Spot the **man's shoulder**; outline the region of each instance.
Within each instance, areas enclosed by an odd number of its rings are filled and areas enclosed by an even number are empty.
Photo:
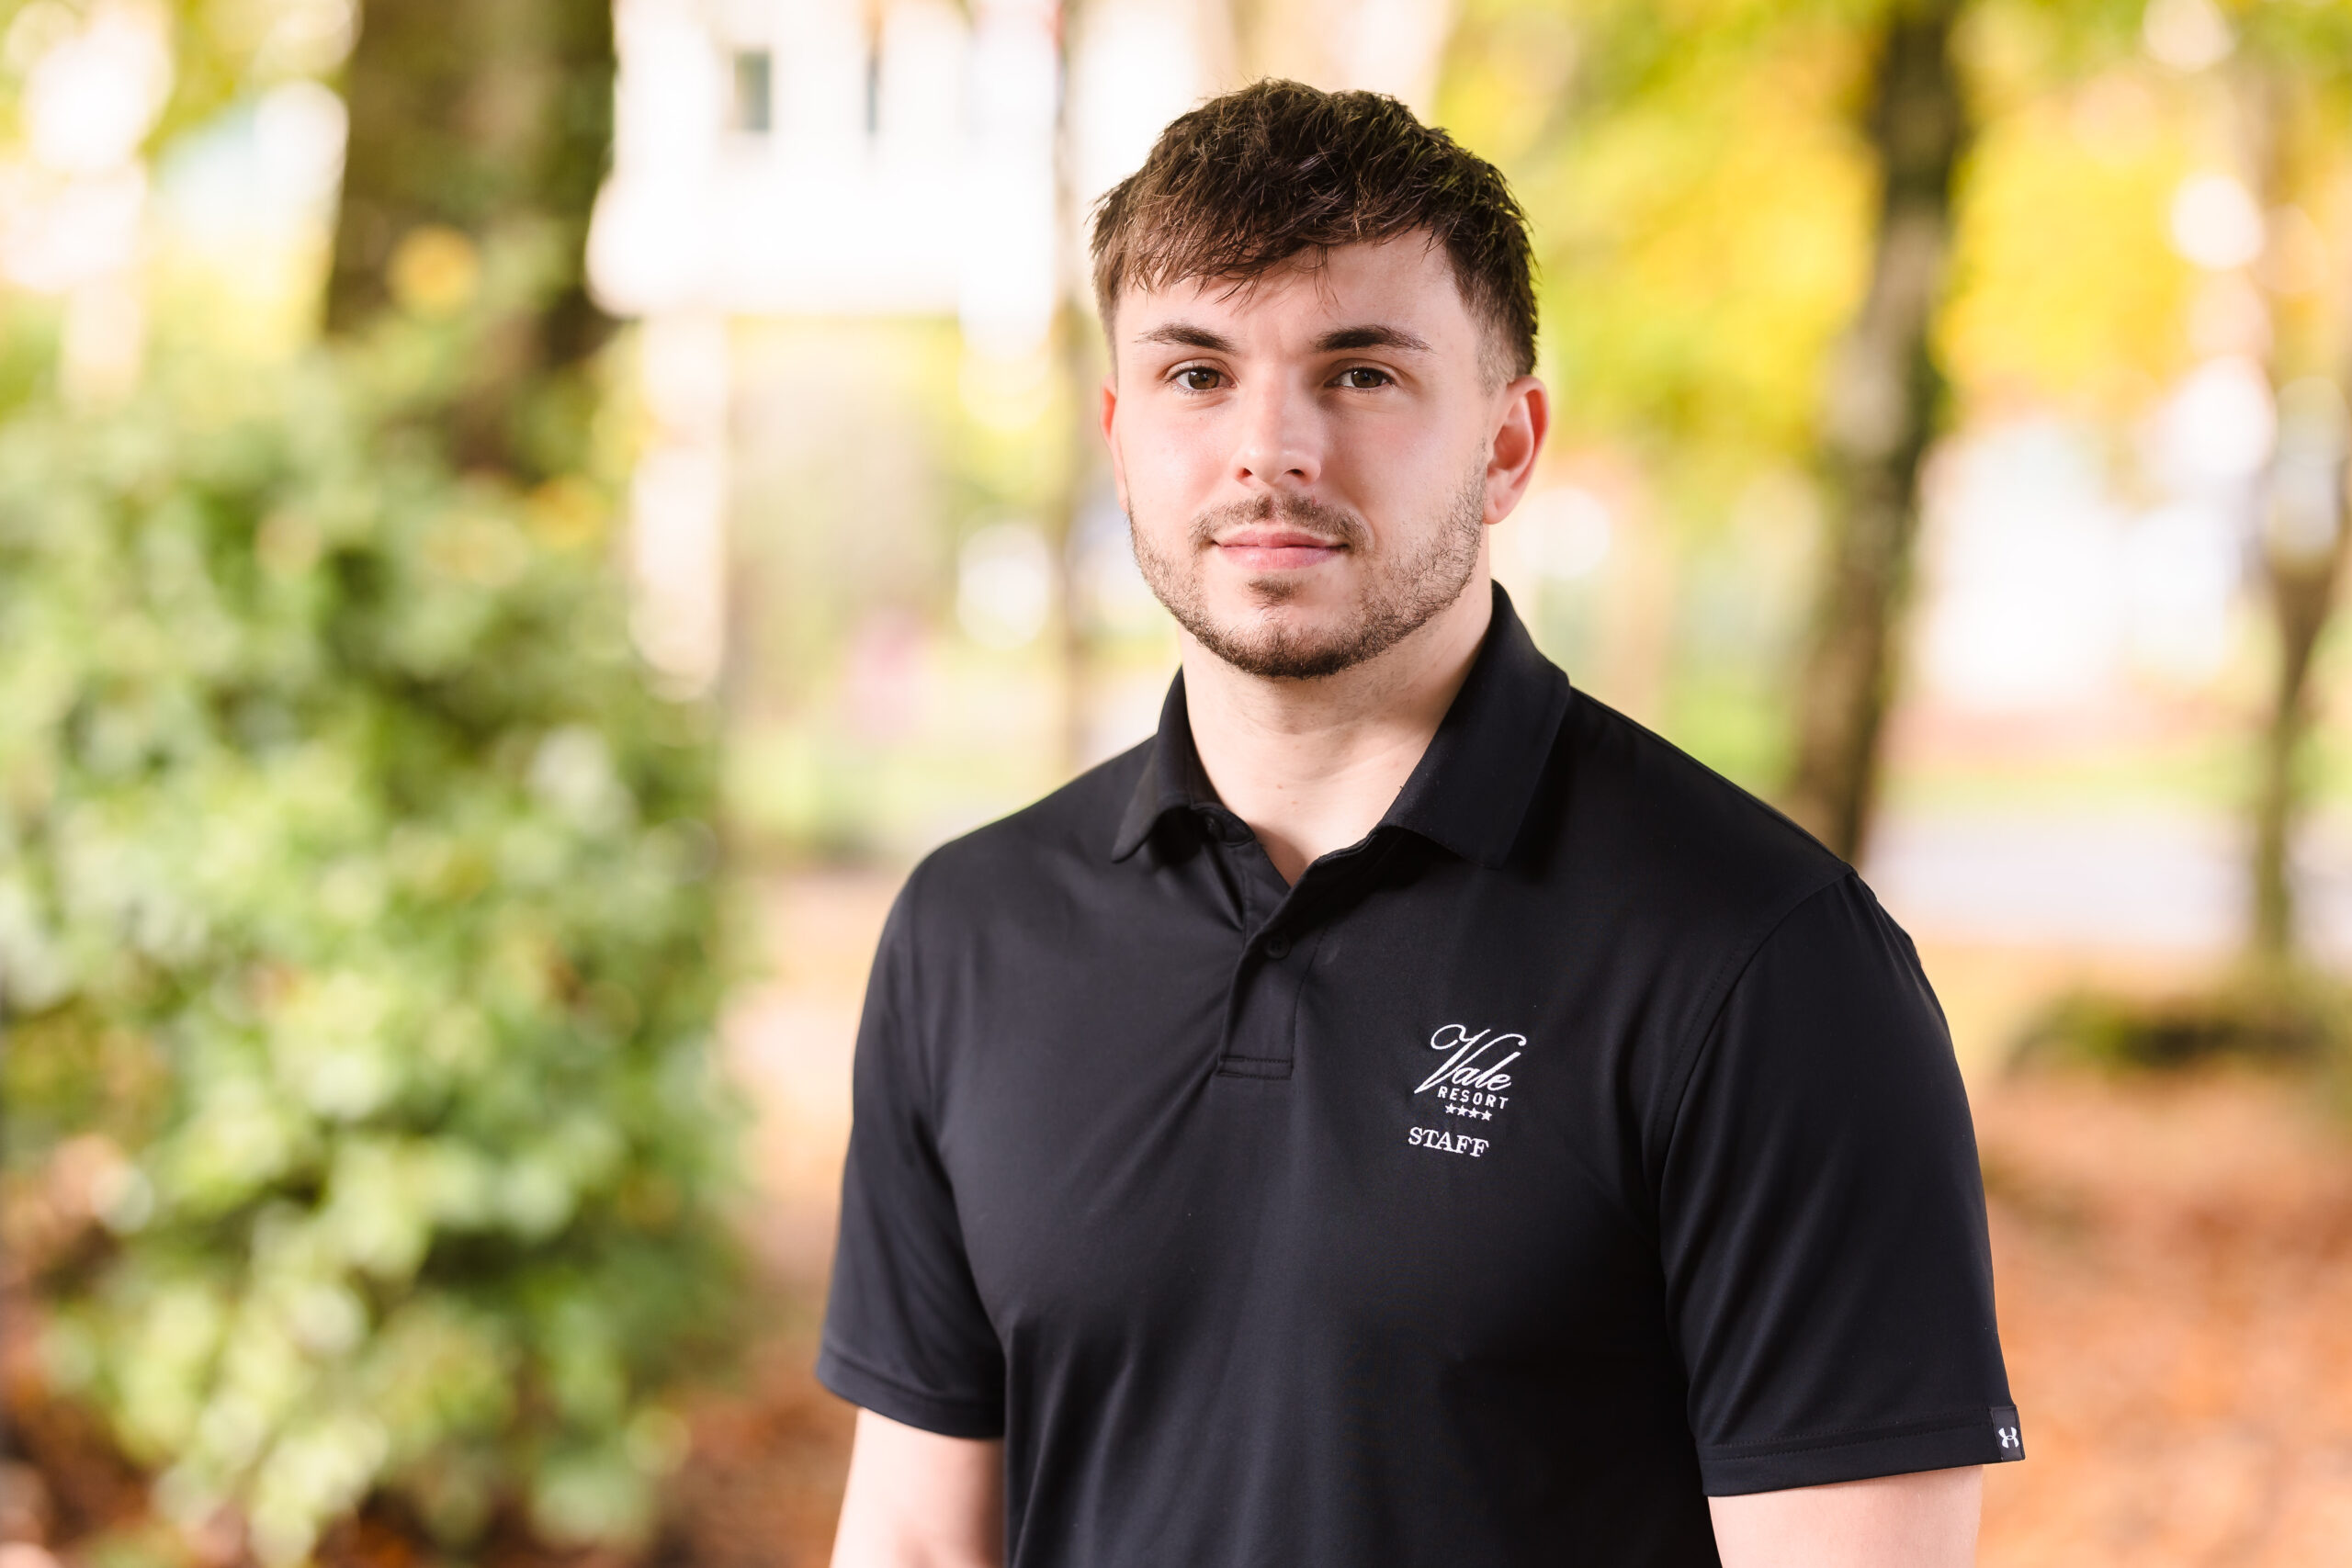
[[[1544,826],[1552,840],[1551,863],[1583,882],[1592,873],[1623,887],[1663,918],[1703,926],[1720,920],[1737,927],[1770,918],[1808,896],[1851,875],[1851,868],[1811,834],[1765,801],[1632,719],[1586,694],[1577,692],[1564,718]]]

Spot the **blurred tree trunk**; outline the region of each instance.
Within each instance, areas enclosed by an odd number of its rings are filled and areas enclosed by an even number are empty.
[[[2311,672],[2314,651],[2333,615],[2345,550],[2341,435],[2330,440],[2324,411],[2312,409],[2293,450],[2282,442],[2266,509],[2263,556],[2268,601],[2277,628],[2279,660],[2272,689],[2270,710],[2260,737],[2253,839],[2253,942],[2257,958],[2278,963],[2293,958],[2298,942],[2290,852],[2304,804],[2300,763],[2311,723]]]
[[[611,326],[585,292],[584,246],[591,209],[611,155],[615,63],[611,0],[362,0],[357,40],[345,73],[350,127],[326,304],[328,332],[350,335],[396,301],[402,243],[444,230],[465,238],[494,283],[504,265],[527,269],[531,286],[492,326],[449,426],[460,462],[532,478],[560,463],[547,438],[550,399],[580,398],[576,368],[604,340]],[[463,269],[464,247],[443,244],[444,275]]]
[[[1961,0],[1893,0],[1882,27],[1867,126],[1883,182],[1869,295],[1833,363],[1826,393],[1821,462],[1830,493],[1827,537],[1798,707],[1796,755],[1787,804],[1794,817],[1843,857],[1860,854],[1877,785],[1881,738],[1894,684],[1896,634],[1907,592],[1917,526],[1919,469],[1939,412],[1944,383],[1931,355],[1929,335],[1951,240],[1954,170],[1971,130],[1951,45]]]
[[[2258,742],[2252,840],[2252,945],[2257,961],[2285,964],[2296,956],[2298,934],[2290,853],[2305,802],[2301,762],[2312,719],[2313,655],[2334,615],[2346,552],[2347,414],[2343,389],[2352,367],[2335,376],[2293,377],[2296,350],[2282,321],[2274,332],[2270,369],[2278,405],[2278,439],[2257,508],[2259,556],[2278,648],[2270,705]],[[2266,211],[2278,211],[2297,197],[2294,149],[2312,139],[2298,118],[2311,109],[2308,95],[2276,63],[2256,61],[2241,66],[2233,85],[2248,153]]]

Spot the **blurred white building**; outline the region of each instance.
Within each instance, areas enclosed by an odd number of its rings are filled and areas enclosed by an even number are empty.
[[[616,0],[619,75],[615,164],[592,240],[591,272],[608,308],[630,316],[695,308],[746,314],[957,313],[974,334],[999,340],[1040,325],[1052,308],[1056,267],[1056,127],[1061,91],[1060,28],[1073,25],[1070,103],[1073,194],[1080,209],[1137,165],[1165,122],[1235,77],[1231,15],[1222,0],[1098,0],[1070,18],[1051,0]],[[1444,0],[1298,0],[1265,40],[1275,68],[1330,85],[1376,86],[1426,106],[1450,15]]]

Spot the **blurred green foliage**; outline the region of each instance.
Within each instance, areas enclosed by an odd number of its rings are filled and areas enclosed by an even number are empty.
[[[1778,788],[1818,526],[1816,442],[1825,387],[1865,288],[1876,179],[1862,130],[1871,31],[1894,0],[1464,0],[1448,46],[1437,118],[1510,175],[1533,220],[1542,270],[1544,372],[1557,396],[1553,451],[1598,480],[1623,518],[1656,540],[1647,589],[1623,567],[1596,604],[1539,607],[1538,630],[1577,679],[1755,788]],[[2173,248],[2167,220],[2181,181],[2244,160],[2243,77],[2256,67],[2287,78],[2310,111],[2286,150],[2313,232],[2340,256],[2352,223],[2342,168],[2352,7],[2337,0],[2247,0],[2220,7],[2238,47],[2211,71],[2177,71],[2148,54],[2143,0],[1970,0],[1955,42],[1978,135],[1961,170],[1947,296],[1934,331],[1956,429],[1987,428],[2021,416],[2064,418],[2108,448],[2118,494],[2145,503],[2150,483],[2132,456],[2142,421],[2211,349],[2194,342],[2195,304],[2212,279]],[[2346,306],[2338,276],[2320,288],[2268,293],[2279,376],[2336,371]],[[1600,607],[1646,592],[1647,644],[1616,652]],[[2264,665],[2257,650],[2232,670],[2222,700],[2257,708]],[[1713,579],[1728,562],[1748,607],[1734,625]],[[2207,785],[2209,768],[2186,793],[2202,806],[2236,798]]]
[[[2013,1068],[2077,1066],[2115,1071],[2187,1069],[2220,1061],[2283,1067],[2321,1069],[2341,1089],[2344,1071],[2352,1062],[2352,998],[2340,980],[2308,967],[2249,962],[2209,987],[2149,996],[2086,987],[2060,996],[2028,1023],[2016,1043],[2010,1064]]]
[[[1756,473],[1809,450],[1817,369],[1866,284],[1871,175],[1851,118],[1866,65],[1865,6],[1710,0],[1673,9],[1611,0],[1476,0],[1455,33],[1439,118],[1507,172],[1537,225],[1546,370],[1558,385],[1563,440],[1618,444],[1651,458],[1684,506],[1718,511]]]
[[[527,491],[449,469],[433,415],[474,345],[460,327],[399,324],[362,346],[281,369],[159,373],[133,404],[97,414],[32,406],[0,428],[0,973],[11,1235],[53,1309],[44,1349],[54,1385],[103,1411],[128,1453],[157,1472],[156,1503],[183,1527],[242,1517],[264,1565],[303,1561],[324,1526],[374,1493],[396,1497],[449,1550],[461,1551],[507,1509],[555,1542],[641,1538],[656,1477],[683,1455],[684,1429],[662,1391],[729,1329],[737,1265],[723,1221],[737,1111],[716,1077],[711,1038],[718,991],[714,714],[652,690],[628,641],[600,488],[571,476]]]

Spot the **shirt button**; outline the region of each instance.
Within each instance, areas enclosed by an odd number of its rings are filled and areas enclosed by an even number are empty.
[[[1286,957],[1291,951],[1291,943],[1286,937],[1277,935],[1269,938],[1265,942],[1264,950],[1268,957],[1277,961]]]

